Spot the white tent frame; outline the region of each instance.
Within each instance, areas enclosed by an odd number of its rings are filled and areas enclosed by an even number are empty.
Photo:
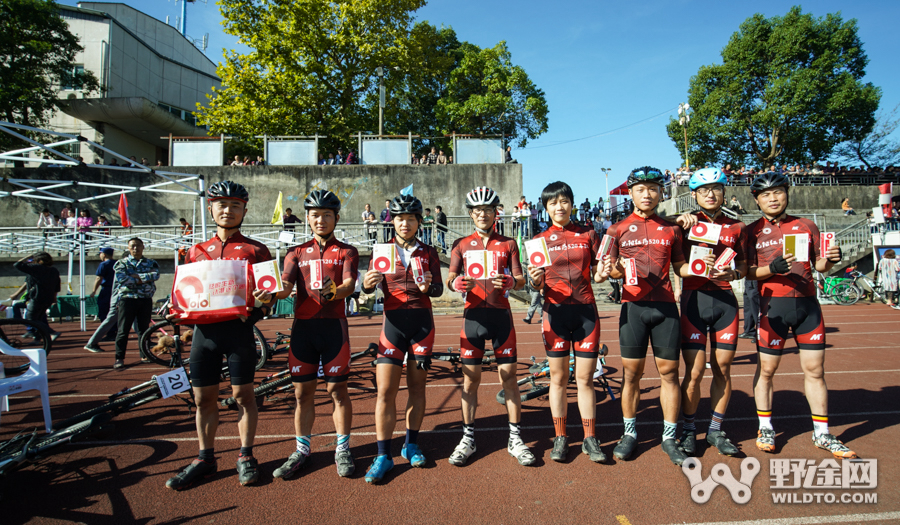
[[[142,173],[160,177],[165,181],[142,186],[133,186],[84,182],[72,180],[49,180],[6,178],[6,182],[25,189],[10,192],[0,191],[0,197],[19,197],[71,203],[78,203],[113,197],[138,191],[186,194],[199,198],[201,205],[201,237],[206,239],[207,225],[205,210],[207,206],[205,181],[202,175],[157,170],[136,162],[120,154],[83,137],[4,121],[0,121],[0,131],[28,143],[29,147],[0,152],[0,160],[71,166],[84,166],[95,169]],[[86,164],[55,149],[59,146],[83,142],[126,163],[121,166]],[[84,233],[76,233],[75,238],[79,252],[80,294],[80,331],[86,331],[85,258],[86,239]],[[67,197],[51,190],[67,188],[74,189],[79,186],[108,189],[114,191],[82,198]],[[44,144],[22,134],[16,130],[44,134],[61,140]],[[42,150],[57,158],[48,159],[24,156]],[[74,246],[69,252],[70,282]],[[179,190],[163,188],[173,184],[183,187]],[[185,184],[197,180],[197,189]]]

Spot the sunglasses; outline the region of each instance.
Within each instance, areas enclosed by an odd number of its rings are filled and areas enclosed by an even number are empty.
[[[660,172],[656,170],[649,170],[647,171],[639,170],[632,173],[632,177],[639,180],[653,180],[662,176]]]

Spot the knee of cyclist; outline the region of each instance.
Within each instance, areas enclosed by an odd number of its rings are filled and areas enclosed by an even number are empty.
[[[690,370],[689,379],[690,377],[690,383],[693,384],[700,383],[705,375],[705,366],[699,369],[695,368]]]

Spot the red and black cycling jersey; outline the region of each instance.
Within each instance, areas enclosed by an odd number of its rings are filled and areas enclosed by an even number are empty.
[[[244,237],[240,232],[236,232],[223,242],[216,234],[210,240],[191,246],[186,259],[187,263],[221,259],[232,260],[247,260],[250,265],[271,260],[273,259],[268,248],[260,242]]]
[[[623,258],[634,259],[637,267],[638,285],[633,286],[623,283],[622,302],[645,301],[654,301],[674,303],[675,299],[669,276],[670,262],[684,262],[681,227],[666,221],[654,214],[646,219],[633,213],[611,227],[606,233],[614,238],[610,255],[613,261]]]
[[[688,239],[690,231],[683,231],[684,238],[682,244],[682,249],[684,260],[690,260],[691,247],[696,246],[713,248],[713,254],[716,259],[723,253],[726,247],[731,248],[735,253],[734,262],[747,261],[747,233],[745,223],[731,218],[722,213],[714,220],[710,220],[708,215],[701,211],[693,212],[702,223],[709,223],[721,225],[721,230],[718,243],[714,245]],[[683,278],[683,290],[705,290],[709,291],[720,290],[732,291],[731,283],[727,281],[715,280],[697,276]]]
[[[519,250],[515,240],[492,232],[485,246],[480,235],[476,232],[467,237],[457,239],[452,246],[449,272],[458,275],[465,275],[465,253],[471,250],[486,250],[495,252],[498,258],[498,269],[500,273],[508,273],[514,277],[523,275],[520,260]],[[509,309],[510,305],[506,294],[501,288],[495,288],[491,279],[478,279],[473,289],[466,294],[465,308],[486,308]]]
[[[273,258],[268,248],[260,242],[244,237],[240,232],[236,232],[223,242],[217,234],[207,241],[192,246],[188,252],[185,263],[193,263],[202,261],[223,259],[230,260],[246,260],[249,265],[272,260]],[[216,322],[224,322],[239,319],[235,316],[230,318],[225,318]]]
[[[810,235],[808,262],[793,262],[790,273],[783,275],[777,274],[759,282],[759,292],[761,296],[778,297],[811,297],[816,295],[816,288],[812,275],[812,267],[820,253],[820,245],[819,230],[813,222],[807,219],[786,215],[775,225],[763,217],[748,226],[748,264],[757,267],[766,267],[780,255],[783,255],[783,245],[784,235],[806,233]]]
[[[596,265],[595,259],[600,245],[599,237],[594,230],[570,222],[562,228],[553,225],[536,236],[545,238],[550,256],[551,266],[545,267],[544,288],[544,300],[550,304],[596,304],[593,292],[590,268]]]
[[[330,277],[337,287],[347,279],[357,280],[359,261],[358,250],[354,247],[339,241],[332,236],[326,243],[323,251],[314,238],[290,250],[285,259],[282,279],[296,285],[295,319],[336,318],[346,318],[344,301],[326,301],[322,295],[322,290],[309,290],[310,274],[310,261],[322,259],[323,263],[323,278]]]
[[[439,282],[442,277],[440,270],[440,262],[438,254],[434,247],[417,242],[416,247],[408,257],[405,268],[400,256],[403,249],[398,245],[396,249],[396,272],[392,274],[384,274],[384,278],[379,285],[384,293],[384,310],[390,310],[424,308],[428,309],[432,308],[430,297],[421,291],[415,282],[412,269],[411,258],[417,258],[421,260],[424,271],[431,271],[433,282]],[[369,270],[373,270],[373,261],[370,259]],[[396,242],[392,238],[391,243]]]

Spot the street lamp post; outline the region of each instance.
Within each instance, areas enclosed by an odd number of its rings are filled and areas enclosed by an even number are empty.
[[[684,137],[685,163],[685,167],[687,171],[690,171],[690,167],[688,155],[688,150],[686,128],[690,120],[690,116],[688,112],[691,109],[688,103],[680,103],[678,107],[679,122],[683,129]]]
[[[607,198],[606,201],[607,207],[609,204],[610,194],[608,184],[608,173],[612,170],[609,168],[600,168],[601,171],[604,172],[605,177],[606,189]]]
[[[380,66],[376,68],[376,74],[379,79],[379,127],[378,131],[379,141],[382,137],[383,133],[383,113],[385,105],[385,91],[383,81],[385,71],[384,68]]]

